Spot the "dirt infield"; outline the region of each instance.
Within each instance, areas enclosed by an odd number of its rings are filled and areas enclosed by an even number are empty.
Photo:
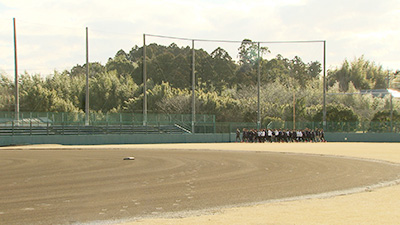
[[[224,144],[123,145],[109,146],[29,146],[0,148],[0,224],[66,224],[99,221],[110,223],[124,223],[129,220],[128,224],[344,224],[356,223],[373,224],[381,223],[385,220],[390,224],[400,221],[399,213],[400,203],[394,196],[400,196],[400,189],[398,185],[378,188],[381,184],[399,179],[400,167],[400,144],[327,143],[313,144],[239,144]],[[136,160],[122,160],[133,155]],[[287,201],[275,201],[283,198]],[[306,196],[299,199],[295,196]],[[360,193],[348,195],[353,192]]]

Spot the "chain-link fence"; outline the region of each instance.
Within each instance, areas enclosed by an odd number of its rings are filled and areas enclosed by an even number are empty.
[[[268,124],[266,128],[275,129],[298,129],[300,130],[308,128],[309,129],[323,129],[327,132],[357,132],[361,133],[372,132],[391,132],[400,133],[400,122],[391,122],[387,121],[383,122],[374,121],[356,122],[326,122],[326,125],[324,126],[323,122],[311,121],[313,122],[296,122],[294,125],[292,121],[273,121]]]
[[[81,112],[20,112],[17,120],[14,112],[0,112],[0,134],[5,135],[28,134],[26,135],[43,134],[85,134],[136,133],[192,133],[192,114],[147,114],[147,124],[144,124],[144,116],[140,113],[90,113],[90,121],[89,125],[85,124],[85,113]],[[300,130],[307,129],[323,129],[327,132],[350,132],[354,133],[379,132],[389,132],[400,133],[400,122],[326,122],[325,127],[323,122],[314,121],[312,122],[297,122],[294,124],[290,121],[273,121],[261,127],[264,129],[295,129]],[[257,123],[245,122],[216,122],[214,115],[207,115],[195,114],[195,120],[194,133],[235,133],[238,128],[241,132],[244,129],[257,129]]]

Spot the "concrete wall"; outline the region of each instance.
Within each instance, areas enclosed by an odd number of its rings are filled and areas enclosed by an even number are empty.
[[[0,136],[0,146],[34,144],[53,144],[76,145],[116,144],[135,144],[158,143],[204,143],[233,142],[235,141],[235,134],[230,134],[142,134],[120,135],[46,135],[24,136]],[[400,133],[325,133],[325,136],[328,142],[400,142]]]
[[[400,134],[398,133],[331,133],[327,132],[329,133],[325,133],[326,140],[329,142],[400,142]]]
[[[107,144],[134,144],[157,143],[204,143],[209,142],[213,143],[234,141],[235,135],[233,134],[161,134],[132,134],[130,135],[46,135],[24,136],[0,136],[0,146],[34,144],[53,144],[76,145],[84,145]]]

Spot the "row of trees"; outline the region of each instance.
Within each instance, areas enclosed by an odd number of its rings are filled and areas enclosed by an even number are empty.
[[[217,48],[210,54],[202,49],[195,50],[196,62],[196,113],[216,115],[217,121],[255,122],[257,113],[257,67],[260,62],[261,84],[261,112],[264,123],[274,120],[293,121],[293,100],[295,100],[296,112],[296,121],[322,121],[322,90],[321,65],[318,61],[306,63],[296,56],[292,60],[279,55],[269,60],[258,58],[257,46],[249,40],[244,40],[238,50],[238,58],[236,62],[223,48]],[[97,63],[90,63],[90,107],[91,111],[112,112],[141,112],[143,106],[142,49],[135,45],[129,53],[121,50],[104,65]],[[175,43],[167,46],[152,44],[147,46],[148,100],[148,110],[154,113],[172,113],[185,114],[191,112],[191,49],[187,47],[178,47]],[[39,111],[68,112],[83,111],[85,107],[85,65],[78,65],[69,70],[61,72],[55,71],[52,76],[43,77],[39,74],[22,74],[20,80],[20,111]],[[341,67],[328,71],[328,93],[357,92],[362,89],[388,88],[387,79],[391,72],[361,57],[351,62],[345,60]],[[389,97],[368,95],[327,95],[327,121],[367,121],[388,119],[381,113],[389,109]],[[13,82],[2,75],[0,79],[0,111],[14,111]],[[268,48],[261,48],[261,56],[269,53]],[[395,110],[399,110],[398,104],[394,104]]]

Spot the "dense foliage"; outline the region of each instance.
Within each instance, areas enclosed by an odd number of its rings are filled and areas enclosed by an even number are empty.
[[[268,48],[261,48],[259,59],[256,44],[245,38],[238,50],[238,60],[236,61],[221,47],[209,53],[201,49],[195,49],[196,63],[196,112],[202,114],[214,114],[219,122],[228,121],[255,122],[257,113],[257,69],[259,64],[261,79],[261,114],[264,122],[274,120],[293,121],[293,100],[295,103],[296,121],[322,121],[322,90],[321,63],[316,61],[307,63],[297,56],[292,59],[279,55],[269,60],[263,59],[262,55],[269,54]],[[391,72],[361,57],[351,62],[345,60],[341,67],[328,71],[327,121],[360,121],[381,120],[386,115],[379,112],[389,109],[389,97],[368,95],[337,95],[342,92],[355,93],[362,89],[384,89],[388,87],[387,77]],[[97,63],[90,63],[90,110],[100,112],[141,112],[143,105],[143,70],[142,47],[135,46],[127,53],[121,50],[104,65]],[[148,111],[155,113],[178,113],[182,114],[191,112],[191,64],[192,50],[188,47],[178,47],[175,43],[167,46],[151,44],[146,47],[147,53],[148,95]],[[38,74],[31,75],[26,72],[20,76],[20,111],[57,112],[70,112],[83,111],[85,107],[85,65],[76,65],[70,70],[61,72],[55,71],[53,75],[45,78]],[[10,111],[14,110],[13,82],[1,74],[0,81],[0,111]],[[398,104],[394,104],[396,110],[400,109]]]

